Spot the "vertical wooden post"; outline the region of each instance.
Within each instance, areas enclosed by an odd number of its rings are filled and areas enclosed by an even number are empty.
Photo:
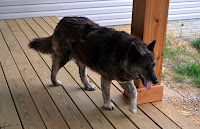
[[[145,43],[149,43],[153,41],[155,39],[157,42],[154,51],[157,60],[157,64],[155,68],[156,74],[158,78],[159,82],[159,83],[153,86],[151,90],[147,91],[144,87],[140,81],[135,81],[135,83],[138,88],[138,103],[142,103],[155,101],[162,100],[163,92],[163,86],[161,83],[162,66],[163,62],[164,51],[166,32],[168,14],[169,0],[133,0],[133,11],[132,18],[131,33],[136,36],[142,39]]]

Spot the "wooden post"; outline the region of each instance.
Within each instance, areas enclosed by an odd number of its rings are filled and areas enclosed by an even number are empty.
[[[162,68],[164,52],[165,41],[166,33],[167,22],[168,14],[169,0],[133,0],[133,9],[132,18],[131,33],[136,36],[140,38],[146,43],[151,43],[155,38],[157,42],[154,51],[157,60],[157,64],[155,68],[156,74],[158,78],[159,82],[158,84],[152,86],[151,90],[147,91],[144,87],[140,81],[135,81],[138,91],[138,104],[143,103],[155,101],[162,100],[163,92],[163,86],[161,83]],[[127,92],[124,93],[127,94]]]

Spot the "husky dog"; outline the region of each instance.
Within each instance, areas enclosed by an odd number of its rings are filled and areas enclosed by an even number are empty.
[[[138,38],[132,35],[126,33],[122,31],[117,31],[113,29],[100,26],[91,20],[85,17],[64,17],[58,24],[52,36],[43,38],[37,38],[29,43],[29,47],[46,54],[52,54],[52,67],[51,78],[52,82],[55,86],[62,85],[60,81],[56,78],[59,69],[65,65],[71,58],[75,59],[77,64],[79,68],[80,77],[84,85],[86,90],[95,90],[95,86],[89,82],[87,77],[86,66],[90,68],[95,71],[101,75],[101,85],[103,98],[104,102],[104,106],[106,109],[113,110],[114,106],[110,98],[110,84],[112,80],[117,80],[121,85],[130,95],[129,100],[129,107],[131,112],[136,112],[137,108],[137,90],[134,84],[133,80],[140,79],[147,90],[151,88],[152,84],[158,83],[158,80],[154,70],[156,63],[156,59],[153,50],[156,42],[155,40],[148,45]]]

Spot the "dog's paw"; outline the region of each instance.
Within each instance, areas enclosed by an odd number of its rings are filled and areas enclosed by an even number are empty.
[[[85,90],[92,91],[96,90],[96,87],[94,85],[90,84],[90,85],[85,86]]]
[[[114,110],[114,104],[112,102],[104,104],[104,107],[109,110]]]
[[[129,107],[130,112],[134,113],[135,114],[137,112],[137,108],[133,108]]]
[[[130,102],[129,106],[129,110],[133,113],[136,113],[137,111],[137,104],[133,103],[135,104],[131,104]]]
[[[62,86],[62,85],[61,81],[57,80],[55,81],[57,82],[53,82],[53,85],[56,86]]]

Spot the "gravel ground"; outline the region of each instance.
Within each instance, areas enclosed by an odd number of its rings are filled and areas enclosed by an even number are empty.
[[[167,102],[171,105],[179,112],[185,116],[195,124],[199,127],[200,127],[200,88],[198,88],[191,83],[187,83],[192,81],[190,79],[190,78],[184,76],[177,73],[173,70],[174,64],[171,62],[173,62],[173,58],[166,58],[163,64],[163,72],[162,83],[164,86],[164,91],[163,100]],[[192,47],[191,47],[190,43],[182,40],[171,40],[172,45],[175,47],[179,46],[183,46],[186,48],[186,52],[195,54],[199,54],[197,50]],[[183,82],[179,82],[174,79],[175,76],[180,76],[185,78],[187,80]],[[189,59],[192,60],[192,58]]]

